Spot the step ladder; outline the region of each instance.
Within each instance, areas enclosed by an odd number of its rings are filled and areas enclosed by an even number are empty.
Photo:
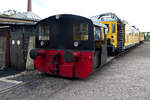
[[[118,36],[117,40],[118,40],[117,44],[118,50],[119,52],[123,52],[125,50],[124,47],[124,26],[120,21],[118,24],[118,32],[117,36]]]

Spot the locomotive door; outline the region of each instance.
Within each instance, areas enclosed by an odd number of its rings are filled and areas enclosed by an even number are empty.
[[[11,66],[17,69],[24,69],[25,68],[24,61],[23,45],[23,34],[18,32],[19,33],[15,32],[12,32],[10,42],[10,52]]]
[[[95,41],[95,46],[94,61],[94,67],[97,68],[105,64],[107,57],[107,43],[105,31],[105,28],[100,27],[99,29],[99,27],[95,27],[94,29]]]
[[[6,36],[4,35],[0,35],[0,69],[2,69],[6,67],[6,53],[7,49],[6,51],[7,47]]]

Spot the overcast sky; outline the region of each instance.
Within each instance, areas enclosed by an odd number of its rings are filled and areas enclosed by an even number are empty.
[[[43,18],[53,15],[58,14],[74,14],[84,16],[89,18],[92,16],[97,15],[108,12],[112,12],[117,14],[121,19],[125,19],[129,24],[134,25],[142,31],[150,31],[150,11],[149,13],[150,7],[150,0],[32,0],[32,11],[36,14]],[[14,9],[21,12],[25,12],[27,9],[27,0],[1,0],[0,7],[0,12],[2,12],[9,9]]]

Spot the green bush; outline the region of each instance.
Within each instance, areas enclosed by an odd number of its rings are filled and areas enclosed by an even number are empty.
[[[148,41],[150,41],[150,38],[147,38]]]

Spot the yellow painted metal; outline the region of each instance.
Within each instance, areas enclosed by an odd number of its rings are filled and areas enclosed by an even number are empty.
[[[125,30],[125,46],[127,46],[141,42],[140,41],[140,34],[138,30],[131,26],[127,24],[126,23]]]
[[[141,31],[139,34],[139,41],[143,41],[143,33]]]
[[[137,43],[142,40],[142,36],[139,32],[138,30],[131,26],[127,24],[126,24],[124,29],[123,32],[124,32],[123,37],[124,35],[123,39],[124,39],[125,46],[131,45]],[[117,35],[118,31],[117,30],[117,21],[101,21],[100,23],[107,25],[107,26],[109,29],[108,33],[107,34],[107,39],[110,39],[110,43],[113,45],[114,45],[115,48],[117,48]],[[115,26],[115,32],[111,31],[113,30],[112,24],[116,25]],[[123,20],[122,23],[123,24],[125,24]]]
[[[117,21],[101,21],[100,23],[107,25],[108,28],[107,39],[110,39],[110,43],[113,45],[114,45],[115,48],[117,48]],[[113,34],[112,29],[112,24],[116,25],[115,26],[115,32]]]
[[[105,35],[104,30],[104,28],[102,27],[101,26],[102,36],[103,41],[105,39],[104,35],[105,37],[104,33]]]

